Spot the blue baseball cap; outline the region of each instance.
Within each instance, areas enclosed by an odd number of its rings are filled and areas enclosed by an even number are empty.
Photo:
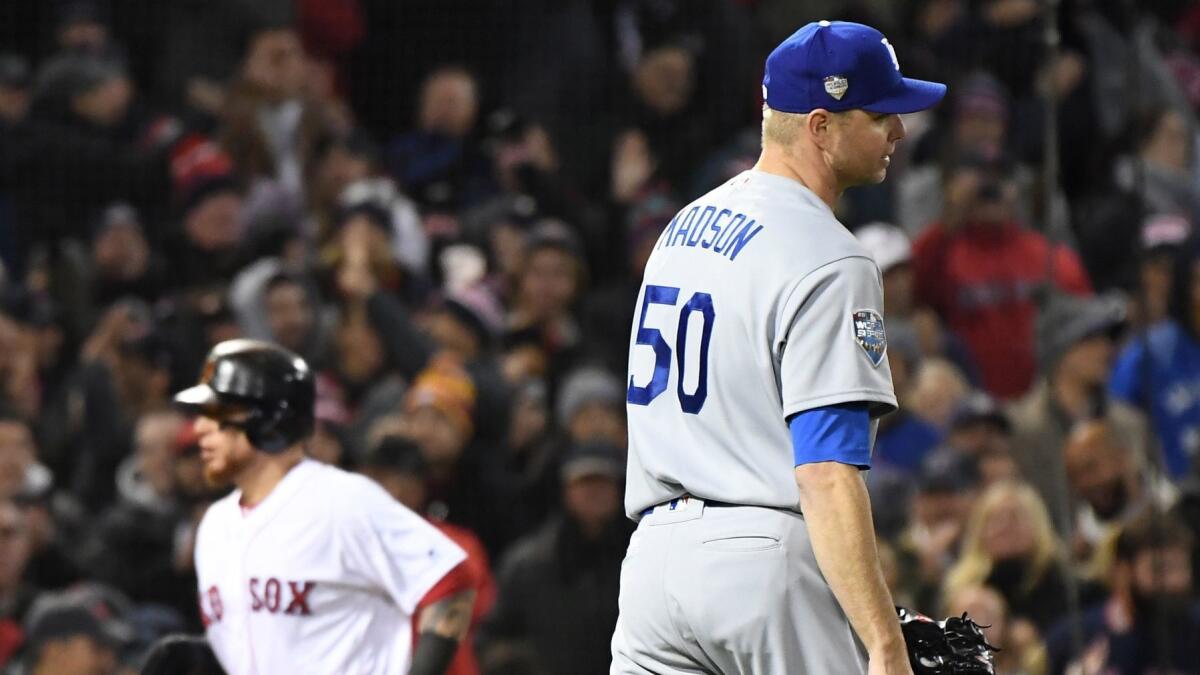
[[[821,21],[807,24],[785,40],[768,55],[763,83],[765,103],[773,110],[791,113],[806,113],[818,108],[834,111],[861,109],[875,113],[909,113],[930,108],[942,99],[946,91],[945,84],[902,77],[893,46],[878,30],[858,23]]]

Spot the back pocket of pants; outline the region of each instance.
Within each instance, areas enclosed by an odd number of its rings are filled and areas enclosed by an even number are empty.
[[[767,535],[741,535],[717,538],[703,541],[703,547],[710,550],[734,552],[746,552],[765,551],[780,548],[782,544],[778,538]]]

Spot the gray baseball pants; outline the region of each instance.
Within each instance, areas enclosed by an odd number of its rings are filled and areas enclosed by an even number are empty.
[[[621,571],[620,615],[612,641],[611,675],[857,675],[867,672],[866,654],[816,563],[803,516],[795,512],[752,506],[706,506],[701,499],[680,500],[674,509],[665,504],[642,518],[631,540]]]

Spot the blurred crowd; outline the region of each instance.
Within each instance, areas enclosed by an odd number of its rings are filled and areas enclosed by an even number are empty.
[[[848,191],[837,209],[883,272],[891,369],[902,410],[882,420],[869,474],[881,555],[897,602],[937,616],[970,612],[996,647],[1000,675],[1200,673],[1200,586],[1193,580],[1200,539],[1200,6],[1184,0],[1060,0],[1055,15],[1060,44],[1048,47],[1044,2],[1025,0],[4,0],[0,13],[0,661],[9,673],[104,675],[137,673],[149,645],[164,635],[202,632],[192,565],[194,524],[219,493],[204,483],[191,422],[169,407],[170,394],[194,382],[209,346],[236,335],[273,340],[303,355],[319,374],[313,457],[367,474],[466,548],[479,592],[471,638],[454,664],[454,674],[586,675],[607,673],[621,562],[633,524],[622,513],[627,345],[643,265],[662,228],[682,205],[754,164],[759,148],[762,62],[774,44],[811,19],[851,19],[879,27],[894,45],[906,75],[950,83],[940,108],[905,118],[907,133],[884,184]]]

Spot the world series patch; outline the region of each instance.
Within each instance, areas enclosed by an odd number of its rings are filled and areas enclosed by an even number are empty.
[[[854,329],[854,336],[856,341],[866,354],[875,367],[883,361],[887,344],[884,322],[881,316],[873,310],[864,309],[855,311],[852,316]]]

